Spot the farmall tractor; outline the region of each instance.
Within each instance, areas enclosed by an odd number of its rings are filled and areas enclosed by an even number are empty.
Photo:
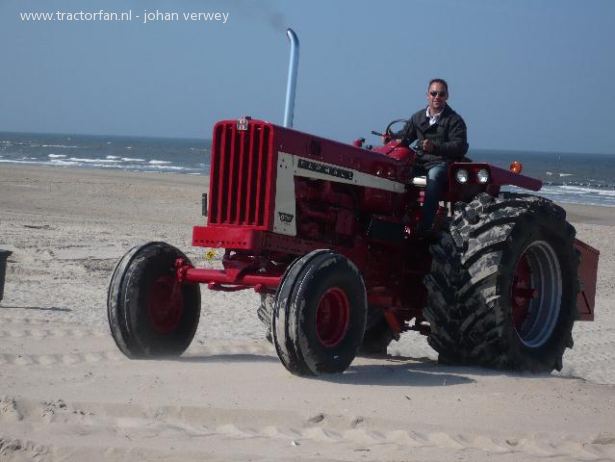
[[[502,192],[505,185],[538,192],[542,182],[520,174],[517,162],[508,170],[485,163],[459,161],[450,165],[448,186],[436,218],[437,238],[428,240],[417,234],[424,194],[425,178],[411,175],[419,153],[393,138],[390,125],[384,135],[385,145],[369,150],[360,140],[351,145],[330,140],[266,122],[245,117],[217,122],[213,131],[209,193],[206,198],[207,225],[193,227],[193,246],[223,249],[222,269],[196,268],[180,250],[159,241],[133,247],[115,267],[108,293],[108,315],[112,334],[120,350],[131,359],[181,355],[190,344],[199,323],[201,303],[200,283],[210,290],[233,291],[251,288],[262,295],[258,315],[269,327],[270,338],[283,365],[294,375],[313,375],[345,371],[358,353],[384,353],[389,342],[410,329],[425,335],[442,362],[531,371],[561,370],[564,350],[573,346],[572,331],[574,320],[593,320],[598,251],[577,240],[563,209],[549,200],[531,194]],[[297,59],[291,59],[289,93],[293,94]],[[296,36],[289,30],[295,54]]]

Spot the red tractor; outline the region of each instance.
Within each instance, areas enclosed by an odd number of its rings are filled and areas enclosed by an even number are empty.
[[[574,320],[593,320],[598,251],[575,239],[575,229],[566,220],[565,211],[549,200],[528,194],[501,192],[506,184],[537,192],[543,183],[519,173],[518,163],[509,171],[486,163],[460,162],[450,164],[448,188],[436,218],[437,240],[426,240],[415,234],[421,215],[425,179],[412,177],[415,151],[392,139],[390,125],[385,134],[385,145],[374,149],[363,148],[362,141],[344,144],[247,117],[215,124],[211,152],[210,190],[206,200],[207,224],[193,228],[193,246],[225,249],[221,269],[196,268],[180,250],[159,241],[132,248],[117,264],[108,291],[108,315],[112,334],[121,352],[132,358],[180,355],[189,346],[198,325],[201,305],[200,282],[212,290],[233,291],[251,288],[263,296],[258,315],[268,326],[278,355],[287,370],[300,376],[344,371],[360,351],[381,352],[404,331],[415,330],[426,336],[442,362],[533,371],[561,370],[564,350],[571,345]]]
[[[537,191],[542,182],[486,163],[460,162],[451,164],[447,191],[437,217],[438,239],[431,242],[414,235],[421,213],[424,179],[410,177],[417,154],[394,139],[374,150],[328,140],[258,120],[244,118],[219,122],[214,127],[206,226],[193,227],[193,246],[225,249],[221,270],[195,268],[180,250],[158,241],[132,248],[116,266],[109,289],[108,312],[113,337],[121,351],[134,358],[181,354],[189,345],[198,325],[201,302],[199,283],[206,283],[210,290],[232,291],[251,288],[264,295],[259,314],[269,325],[279,359],[290,372],[303,375],[345,371],[361,347],[370,352],[381,351],[405,330],[420,331],[445,362],[537,371],[561,370],[564,350],[572,345],[572,329],[575,319],[592,320],[598,252],[577,239],[563,209],[547,199],[531,195],[501,192],[501,186],[510,185]]]

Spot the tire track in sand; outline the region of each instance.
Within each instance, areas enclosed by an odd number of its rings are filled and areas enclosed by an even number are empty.
[[[62,400],[43,402],[2,396],[0,400],[0,421],[6,424],[35,425],[48,424],[46,431],[61,433],[77,424],[90,439],[92,445],[96,445],[97,433],[115,431],[122,440],[126,437],[138,444],[146,445],[153,434],[159,439],[196,441],[200,438],[220,438],[236,440],[257,439],[276,440],[298,445],[309,441],[336,445],[343,444],[351,446],[381,446],[392,445],[397,448],[420,449],[436,448],[455,451],[471,449],[483,451],[494,455],[511,454],[527,455],[537,458],[548,458],[565,457],[591,461],[615,459],[615,435],[598,435],[585,441],[574,435],[512,435],[505,437],[495,437],[485,434],[409,431],[400,429],[378,431],[367,428],[329,428],[324,425],[315,425],[304,422],[308,426],[288,425],[262,425],[255,428],[231,423],[213,423],[208,416],[214,415],[212,409],[186,413],[183,407],[171,407],[164,410],[131,406],[121,407],[100,403],[66,403]],[[20,446],[0,435],[0,454]],[[27,446],[31,449],[45,450],[31,440]],[[246,410],[246,418],[241,420],[246,422],[253,411]],[[183,418],[189,414],[193,418]]]
[[[104,362],[133,361],[127,358],[118,350],[112,347],[111,335],[93,331],[96,336],[103,337],[108,335],[110,348],[108,349],[79,353],[74,352],[68,353],[45,353],[41,354],[25,351],[17,353],[0,353],[0,365],[23,366],[21,367],[36,366],[50,367],[57,365],[65,365],[69,366]],[[222,356],[234,356],[238,355],[271,356],[275,354],[273,346],[265,342],[233,341],[215,341],[205,345],[198,345],[189,352],[176,360],[183,361],[197,361],[201,359],[214,358]],[[22,338],[31,334],[39,339],[69,336],[77,338],[82,337],[87,338],[92,337],[88,331],[58,331],[47,330],[43,331],[9,331],[7,337]],[[7,333],[0,330],[0,337]],[[169,360],[164,358],[160,360]]]

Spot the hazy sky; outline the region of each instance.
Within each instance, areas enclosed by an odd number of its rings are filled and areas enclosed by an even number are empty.
[[[214,121],[246,115],[282,123],[289,47],[284,31],[287,26],[294,27],[302,44],[294,128],[346,142],[385,126],[390,119],[408,117],[426,103],[426,83],[433,76],[447,79],[451,90],[449,104],[467,120],[471,148],[615,153],[615,0],[399,0],[211,1],[185,0],[0,0],[0,131],[16,131],[210,138]],[[132,12],[132,21],[67,21],[66,13]],[[226,22],[185,21],[182,13],[217,12],[228,14]],[[143,23],[144,10],[178,13],[180,20]],[[25,22],[19,13],[50,12],[56,14],[55,22]],[[58,22],[56,12],[65,13],[64,20]]]

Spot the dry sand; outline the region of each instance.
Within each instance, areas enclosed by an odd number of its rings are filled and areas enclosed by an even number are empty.
[[[202,250],[190,247],[192,225],[200,223],[200,194],[208,190],[206,177],[9,166],[0,167],[0,248],[11,250],[4,298],[0,305],[0,461],[91,461],[292,460],[378,461],[435,460],[615,460],[615,333],[614,288],[615,208],[567,206],[580,238],[601,250],[595,322],[575,325],[575,348],[566,354],[562,374],[524,375],[438,365],[423,336],[408,334],[389,348],[389,358],[356,360],[346,373],[312,379],[293,377],[281,366],[255,315],[256,295],[249,291],[227,294],[203,291],[203,310],[199,330],[189,350],[179,360],[139,361],[125,359],[114,345],[106,322],[106,289],[113,265],[134,243],[162,239],[186,251],[196,264],[202,261]]]

